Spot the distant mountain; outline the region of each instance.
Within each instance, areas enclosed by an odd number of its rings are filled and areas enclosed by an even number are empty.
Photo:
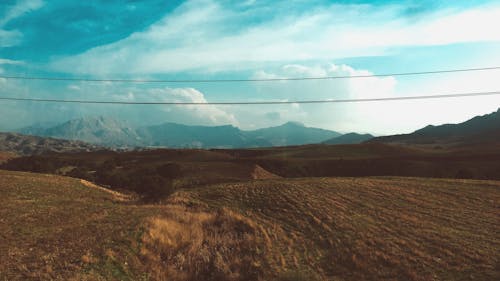
[[[374,138],[374,136],[370,134],[369,134],[348,133],[328,140],[323,142],[325,144],[358,144]]]
[[[446,124],[438,126],[429,125],[410,134],[405,134],[389,136],[379,137],[370,140],[370,142],[396,143],[405,144],[476,144],[492,142],[498,142],[500,139],[500,109],[495,112],[481,116],[477,116],[465,122],[457,124]]]
[[[22,129],[18,132],[34,135],[72,140],[79,140],[95,144],[111,147],[148,147],[152,146],[159,147],[186,148],[242,148],[298,145],[320,143],[324,141],[342,135],[336,132],[322,129],[308,127],[296,122],[289,122],[279,126],[249,131],[244,131],[231,125],[219,126],[192,126],[173,123],[165,123],[158,125],[135,128],[123,122],[108,117],[87,117],[68,121],[62,124],[47,128],[40,126],[31,126]]]
[[[341,134],[337,132],[316,128],[307,127],[300,123],[296,122],[289,122],[279,126],[260,129],[252,131],[246,131],[245,134],[248,138],[268,142],[273,146],[282,146],[297,145],[321,143],[322,142],[329,139],[340,136]]]
[[[45,130],[52,127],[59,125],[59,123],[53,122],[48,122],[44,123],[36,123],[31,125],[27,127],[22,128],[15,131],[18,133],[26,135],[38,135],[38,136],[42,135]]]
[[[125,123],[111,118],[100,116],[102,117],[89,117],[71,120],[56,126],[48,128],[34,127],[28,127],[20,130],[19,133],[50,137],[71,140],[77,140],[100,145],[115,147],[128,146],[137,146],[142,144],[141,140],[134,129]]]
[[[78,141],[65,140],[35,136],[31,136],[14,133],[0,133],[0,151],[11,152],[20,155],[25,155],[40,154],[52,152],[83,152],[101,150],[102,147]]]
[[[232,148],[243,147],[266,146],[270,146],[269,142],[249,139],[242,130],[230,125],[222,126],[191,126],[172,123],[165,123],[160,125],[144,127],[137,129],[138,136],[140,135],[145,145],[150,146],[180,147],[189,148]]]

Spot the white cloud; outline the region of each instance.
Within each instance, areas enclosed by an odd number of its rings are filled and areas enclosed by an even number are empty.
[[[388,48],[410,46],[421,46],[451,44],[469,42],[500,41],[500,33],[496,30],[500,23],[500,9],[499,5],[485,6],[463,12],[445,11],[430,15],[424,20],[410,21],[400,16],[402,7],[396,6],[382,8],[366,5],[333,5],[329,7],[302,12],[293,11],[288,15],[277,15],[260,24],[244,25],[245,20],[265,12],[261,8],[241,10],[224,7],[212,1],[199,1],[193,0],[186,3],[145,31],[137,32],[122,40],[108,45],[97,47],[79,55],[54,61],[53,67],[59,70],[82,73],[103,74],[124,73],[159,73],[192,70],[213,71],[251,68],[262,63],[313,60],[329,60],[337,58],[386,54]]]
[[[207,104],[208,105],[175,105],[176,111],[191,115],[189,119],[194,119],[199,123],[214,125],[227,125],[225,124],[239,125],[234,115],[226,112],[220,108],[214,105]],[[146,92],[149,101],[151,99],[161,102],[188,102],[206,104],[207,100],[202,92],[192,88],[158,88],[156,89],[151,89]],[[172,112],[172,108],[164,107],[167,111]]]
[[[11,31],[5,30],[0,29],[0,48],[3,47],[9,47],[18,45],[21,41],[23,36],[22,33],[16,30]]]
[[[430,124],[438,125],[446,123],[455,123],[464,121],[475,116],[496,111],[500,105],[500,96],[420,100],[347,103],[338,103],[287,105],[259,109],[271,112],[279,112],[282,120],[292,120],[299,121],[308,125],[331,129],[346,133],[352,131],[379,134],[390,134],[411,132]],[[494,71],[451,74],[432,78],[422,77],[411,84],[415,89],[409,89],[407,84],[403,89],[399,86],[400,82],[394,77],[374,77],[350,79],[299,81],[283,81],[279,83],[254,83],[255,92],[266,99],[305,100],[326,100],[392,97],[475,92],[496,91],[500,89],[499,71]],[[324,76],[347,76],[372,75],[369,71],[354,68],[350,66],[330,64],[324,65],[303,65],[296,64],[284,66],[275,72],[261,70],[256,72],[255,77],[275,77],[284,78],[301,76],[305,77]],[[271,125],[268,120],[260,120],[257,113],[246,112],[244,116],[237,114],[240,120],[250,120],[262,127]],[[241,113],[245,109],[239,109]]]
[[[10,21],[23,15],[34,10],[41,8],[44,4],[45,3],[41,0],[20,0],[13,6],[9,9],[7,11],[5,15],[0,20],[0,27],[5,25],[6,24]]]
[[[16,30],[5,30],[4,27],[8,22],[25,14],[34,10],[41,8],[45,3],[41,0],[20,0],[14,5],[9,9],[5,11],[7,12],[0,19],[0,47],[10,47],[18,45],[22,41],[23,35],[20,31]]]
[[[0,65],[4,64],[9,65],[20,65],[24,64],[24,62],[16,60],[6,59],[4,59],[0,58]]]

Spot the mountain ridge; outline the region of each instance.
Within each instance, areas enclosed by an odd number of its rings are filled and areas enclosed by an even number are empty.
[[[444,124],[436,126],[430,125],[424,127],[411,133],[378,137],[368,140],[368,142],[376,142],[400,144],[419,144],[426,145],[443,144],[478,144],[488,142],[494,142],[500,140],[500,107],[497,111],[487,114],[474,117],[461,123],[453,124]]]
[[[253,130],[242,130],[232,125],[205,126],[197,125],[187,125],[169,122],[148,126],[134,127],[124,122],[110,117],[99,116],[97,117],[87,117],[70,120],[49,128],[45,128],[38,126],[32,126],[17,130],[20,133],[71,140],[78,140],[94,144],[112,147],[160,147],[183,148],[243,148],[297,145],[320,143],[328,139],[342,135],[338,132],[317,128],[307,127],[302,123],[291,121],[278,126]]]

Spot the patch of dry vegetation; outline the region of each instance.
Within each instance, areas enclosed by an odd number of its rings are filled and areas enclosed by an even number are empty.
[[[263,251],[260,247],[258,229],[254,222],[234,212],[224,209],[214,213],[209,213],[201,211],[195,211],[179,206],[170,206],[167,212],[160,217],[156,217],[149,220],[149,226],[143,238],[143,247],[140,253],[147,259],[148,269],[153,280],[261,280],[265,267],[262,263],[264,259]]]

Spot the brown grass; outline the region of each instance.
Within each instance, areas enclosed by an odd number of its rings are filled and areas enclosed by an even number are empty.
[[[237,210],[253,220],[262,228],[262,233],[266,238],[267,258],[272,269],[287,276],[289,272],[315,272],[323,280],[499,280],[500,274],[500,222],[499,218],[500,183],[495,181],[445,180],[414,178],[322,178],[316,179],[278,180],[219,185],[194,191],[189,195],[216,208],[223,206]]]
[[[115,194],[99,187],[89,186],[76,179],[47,175],[0,171],[0,280],[264,280],[500,280],[500,246],[500,181],[484,181],[413,178],[354,178],[276,179],[216,185],[180,191],[171,196],[165,205],[137,205],[132,201],[118,201]]]
[[[144,272],[139,253],[139,239],[142,234],[143,223],[147,218],[160,214],[161,209],[157,207],[142,207],[118,202],[113,195],[98,189],[85,186],[77,179],[49,175],[0,171],[0,281],[21,280],[141,280]]]
[[[140,253],[146,258],[151,277],[156,280],[260,280],[263,274],[263,249],[259,248],[257,226],[253,221],[229,210],[222,209],[215,213],[210,213],[199,211],[195,211],[179,206],[170,206],[166,214],[149,220],[149,227],[143,238],[143,247]]]

